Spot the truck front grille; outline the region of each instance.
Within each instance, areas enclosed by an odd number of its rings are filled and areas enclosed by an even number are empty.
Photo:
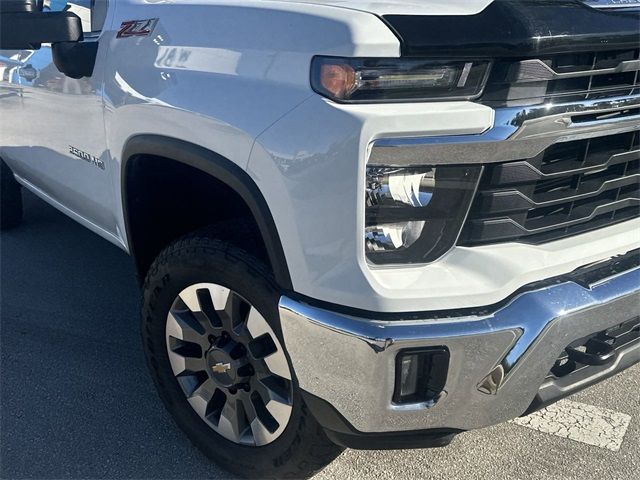
[[[463,245],[474,245],[512,241],[538,244],[607,226],[636,217],[640,214],[640,131],[555,144],[536,157],[518,161],[488,165],[485,170],[459,243]]]
[[[548,101],[561,102],[630,95],[640,92],[640,49],[632,49],[600,52],[563,54],[543,58],[508,61],[499,61],[494,64],[482,101],[492,106],[534,104]]]

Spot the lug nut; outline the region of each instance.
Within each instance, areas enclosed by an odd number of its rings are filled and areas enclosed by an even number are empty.
[[[216,340],[216,346],[219,347],[223,347],[228,343],[230,339],[229,335],[225,332],[222,332],[218,338]]]

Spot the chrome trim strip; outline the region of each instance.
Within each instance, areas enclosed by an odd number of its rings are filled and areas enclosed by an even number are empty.
[[[627,10],[640,8],[640,0],[582,0],[584,3],[593,8],[600,9],[619,9],[624,11]]]
[[[619,73],[636,71],[640,70],[640,60],[636,60],[621,61],[616,67],[600,69],[575,71],[576,72],[559,73],[540,59],[524,60],[512,66],[512,70],[508,80],[511,82],[522,83],[558,80]]]
[[[304,390],[328,401],[360,431],[374,432],[437,428],[473,429],[496,424],[518,416],[528,408],[553,364],[565,347],[574,340],[619,324],[638,315],[637,307],[640,301],[640,266],[588,288],[569,281],[521,294],[505,306],[486,316],[404,321],[376,321],[348,316],[314,307],[282,296],[279,307],[284,340],[300,385]],[[451,353],[449,374],[445,387],[446,397],[434,405],[416,404],[397,409],[392,402],[395,379],[395,356],[401,349],[445,345]]]
[[[618,117],[606,118],[599,120],[580,121],[581,117],[597,114],[605,115],[640,108],[640,94],[632,96],[589,100],[579,103],[549,104],[526,107],[510,107],[496,110],[494,126],[483,134],[451,136],[384,138],[373,141],[368,165],[395,166],[494,163],[535,157],[553,144],[581,139],[592,138],[640,130],[640,112]]]

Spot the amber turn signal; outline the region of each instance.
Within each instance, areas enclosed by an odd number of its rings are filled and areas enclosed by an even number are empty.
[[[354,68],[350,65],[346,64],[322,64],[320,71],[320,82],[323,88],[332,95],[337,98],[344,98],[349,96],[357,87],[356,73]]]

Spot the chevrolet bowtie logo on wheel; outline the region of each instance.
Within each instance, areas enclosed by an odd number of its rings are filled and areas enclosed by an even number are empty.
[[[231,367],[230,363],[224,363],[226,364],[221,363],[217,363],[217,364],[211,367],[213,372],[216,373],[225,373],[231,369]]]

